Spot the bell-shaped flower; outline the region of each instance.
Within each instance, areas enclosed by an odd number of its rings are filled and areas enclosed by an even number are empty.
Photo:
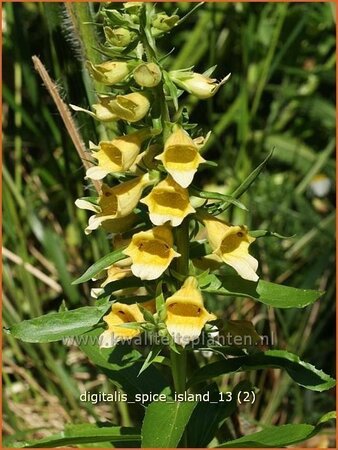
[[[199,148],[186,131],[179,127],[170,135],[167,140],[166,140],[163,153],[157,156],[156,159],[162,161],[165,169],[180,186],[184,188],[188,187],[191,183],[199,165],[206,161],[199,153]]]
[[[216,94],[219,89],[229,78],[231,74],[229,74],[218,83],[217,79],[210,78],[202,74],[192,72],[180,71],[171,71],[169,73],[170,77],[174,83],[188,92],[194,95],[200,99],[206,99],[211,97]]]
[[[153,280],[159,278],[168,267],[174,258],[180,256],[173,248],[173,237],[171,229],[167,226],[159,226],[147,231],[144,231],[134,234],[128,247],[122,252],[126,255],[130,256],[132,260],[131,270],[134,275],[144,280]]]
[[[124,327],[122,326],[131,323],[144,322],[144,318],[137,304],[130,305],[117,302],[112,304],[111,312],[102,319],[108,324],[108,329],[103,332],[99,337],[100,347],[109,348],[114,346],[119,342],[129,340],[141,334],[141,329]]]
[[[87,66],[92,77],[97,81],[105,85],[111,86],[121,82],[126,79],[130,72],[129,66],[127,62],[121,61],[107,61],[100,64],[94,64],[87,60]]]
[[[105,122],[117,121],[120,118],[116,114],[112,112],[109,106],[109,103],[112,99],[112,97],[106,96],[99,96],[99,103],[93,104],[92,107],[93,111],[88,110],[72,104],[69,105],[74,111],[79,112],[83,112],[100,121]]]
[[[115,138],[110,141],[100,141],[98,148],[91,144],[92,156],[98,161],[97,165],[89,168],[86,173],[87,177],[96,180],[100,180],[110,173],[123,172],[127,171],[134,163],[141,149],[142,144],[145,139],[150,136],[148,130],[142,130],[128,135]]]
[[[222,221],[210,215],[204,215],[202,220],[206,228],[209,242],[214,251],[213,252],[218,258],[235,269],[236,271],[242,278],[253,281],[257,281],[259,278],[256,273],[258,266],[258,262],[254,257],[249,254],[249,247],[251,243],[255,241],[255,238],[250,236],[246,226],[235,226],[229,225]]]
[[[138,177],[113,187],[103,184],[101,188],[101,192],[99,196],[97,213],[89,218],[87,230],[88,231],[97,229],[102,223],[102,222],[114,219],[123,218],[129,216],[137,205],[142,195],[142,191],[149,182],[149,175],[145,173],[142,177]]]
[[[148,196],[140,201],[148,206],[150,219],[154,225],[162,225],[168,222],[174,227],[179,226],[187,215],[195,212],[195,210],[190,203],[188,190],[183,188],[173,180],[172,176],[168,176],[165,180],[161,181],[158,185],[154,187]]]
[[[195,277],[188,277],[181,288],[166,300],[166,309],[167,313],[166,320],[166,326],[169,333],[172,337],[174,342],[184,347],[190,342],[198,338],[205,324],[209,321],[215,320],[216,316],[210,313],[205,309],[201,292],[198,287],[198,283]]]
[[[104,27],[104,32],[107,42],[113,46],[120,47],[125,47],[130,44],[136,35],[132,32],[125,28],[120,27],[116,28],[112,28],[107,26]]]
[[[147,113],[150,107],[150,102],[148,98],[145,94],[136,92],[124,95],[118,95],[114,97],[110,96],[99,96],[99,103],[93,104],[91,108],[95,111],[90,111],[72,104],[69,106],[75,111],[80,112],[84,112],[98,120],[104,122],[116,121],[121,119],[130,122],[136,122],[142,119]]]
[[[137,66],[133,72],[133,76],[136,82],[139,86],[148,87],[154,87],[158,85],[161,81],[162,75],[161,71],[158,65],[151,63],[143,63]]]
[[[114,114],[119,118],[125,120],[129,122],[136,122],[142,119],[147,113],[150,107],[150,102],[147,96],[143,93],[138,92],[134,92],[129,94],[123,95],[118,95],[108,103],[110,111]]]
[[[163,12],[157,14],[153,16],[152,21],[152,26],[156,29],[162,32],[166,32],[170,30],[176,25],[179,20],[179,16],[177,15],[173,15],[169,16],[165,13]]]

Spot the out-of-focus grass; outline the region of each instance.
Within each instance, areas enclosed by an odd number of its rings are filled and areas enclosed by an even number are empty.
[[[334,5],[327,3],[287,4],[209,3],[202,7],[168,38],[164,38],[158,43],[164,55],[174,49],[166,60],[168,68],[180,68],[195,65],[196,72],[217,64],[216,77],[232,72],[230,80],[217,96],[207,101],[198,101],[187,94],[182,99],[191,117],[205,131],[211,129],[213,133],[205,151],[206,157],[219,163],[218,169],[203,171],[198,184],[230,193],[274,146],[275,150],[272,161],[244,199],[251,211],[229,210],[229,220],[246,223],[253,229],[265,228],[291,237],[282,241],[275,238],[261,240],[255,245],[264,278],[300,287],[321,289],[326,291],[320,302],[305,310],[270,310],[254,303],[228,299],[222,305],[224,317],[252,319],[260,333],[275,333],[275,345],[295,352],[332,374],[334,365],[334,185],[335,113],[334,100],[335,60]],[[31,56],[37,53],[58,84],[66,102],[87,106],[93,97],[93,88],[80,60],[83,50],[70,29],[71,23],[62,4],[32,3],[6,3],[4,11],[4,77],[3,92],[4,132],[3,205],[4,217],[3,326],[59,308],[63,301],[71,308],[90,303],[89,286],[71,286],[71,280],[77,276],[93,261],[109,251],[109,241],[99,232],[89,238],[83,234],[87,215],[74,207],[74,200],[88,191],[80,161],[51,100],[33,69]],[[131,420],[123,406],[118,410],[113,406],[94,407],[79,401],[79,392],[85,388],[104,390],[105,381],[77,350],[64,348],[61,344],[41,345],[24,344],[5,335],[4,362],[4,404],[5,432],[16,440],[34,432],[35,436],[62,428],[64,423],[105,418],[126,424]],[[255,405],[242,410],[242,428],[254,427],[256,422],[275,423],[314,421],[334,403],[333,395],[303,391],[277,370],[253,374],[249,375],[261,390]],[[84,141],[95,140],[108,131],[82,114],[76,117]],[[323,172],[332,182],[332,190],[323,198],[316,198],[310,188],[312,177]],[[169,13],[177,6],[181,14],[193,7],[187,3],[174,5],[167,3],[163,5]],[[233,382],[234,376],[223,380],[224,387]]]

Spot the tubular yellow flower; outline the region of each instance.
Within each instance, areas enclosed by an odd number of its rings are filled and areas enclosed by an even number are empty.
[[[231,226],[213,216],[205,215],[203,221],[207,231],[209,243],[214,250],[213,253],[224,262],[234,268],[236,271],[242,278],[253,281],[257,281],[259,278],[256,273],[258,266],[258,262],[254,257],[249,254],[249,245],[256,240],[248,234],[247,226]]]
[[[130,71],[129,68],[128,63],[121,61],[107,61],[103,63],[99,64],[93,64],[89,61],[87,61],[87,66],[92,77],[99,82],[103,84],[108,86],[113,85],[122,81],[127,77]]]
[[[208,321],[215,320],[216,316],[208,312],[204,307],[203,299],[199,289],[197,280],[193,277],[188,277],[181,288],[166,300],[166,306],[167,312],[166,325],[169,333],[174,340],[174,342],[184,347],[190,342],[199,337],[204,326]]]
[[[174,258],[181,255],[173,250],[173,236],[169,226],[159,226],[147,231],[134,234],[130,244],[123,252],[126,255],[131,257],[132,261],[131,269],[133,274],[143,280],[153,280],[159,278],[168,267]]]
[[[129,122],[136,122],[142,119],[147,113],[150,107],[150,103],[149,100],[145,94],[137,92],[134,92],[129,94],[123,95],[118,95],[113,99],[109,101],[109,108],[111,112],[121,119],[125,120]]]
[[[94,215],[89,218],[89,223],[86,230],[89,231],[97,229],[104,221],[125,217],[131,214],[138,203],[141,197],[143,189],[149,182],[149,174],[144,175],[123,183],[112,188],[104,184],[102,186],[98,202],[99,211]]]
[[[179,185],[184,188],[188,187],[191,183],[199,165],[206,161],[199,153],[199,148],[184,129],[178,127],[168,138],[165,143],[164,152],[156,157],[156,159],[162,161],[163,164],[166,170]]]
[[[135,161],[141,149],[143,141],[150,135],[147,129],[124,136],[118,137],[110,141],[101,141],[98,147],[91,146],[91,149],[98,148],[98,151],[92,151],[92,156],[98,161],[97,166],[94,166],[88,169],[86,173],[87,177],[96,180],[100,180],[110,173],[123,172],[127,171]]]
[[[198,73],[178,71],[173,71],[169,73],[169,74],[173,82],[175,82],[178,86],[182,88],[201,99],[206,99],[211,97],[216,94],[220,87],[229,79],[230,75],[229,74],[219,82],[215,79],[210,78]]]
[[[143,322],[144,318],[140,310],[136,304],[129,305],[117,302],[112,305],[111,312],[102,319],[108,324],[108,329],[101,334],[99,339],[100,347],[108,348],[116,345],[119,341],[123,341],[131,339],[141,334],[141,330],[129,328],[125,328],[120,325],[136,322]]]
[[[180,225],[185,217],[190,214],[195,212],[195,209],[190,204],[188,191],[175,182],[169,175],[167,178],[154,187],[148,196],[140,201],[148,206],[150,219],[154,225],[162,225],[169,221],[172,226],[175,227]]]

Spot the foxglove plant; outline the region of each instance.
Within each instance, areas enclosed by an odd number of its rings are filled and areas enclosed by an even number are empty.
[[[75,283],[95,280],[98,286],[91,290],[96,305],[55,313],[15,325],[9,330],[12,335],[29,342],[47,342],[72,337],[96,337],[94,344],[79,340],[80,347],[97,366],[128,394],[164,392],[169,402],[151,403],[150,397],[144,399],[146,411],[141,432],[133,435],[133,440],[144,447],[191,445],[203,447],[210,443],[226,417],[235,411],[242,385],[233,386],[226,412],[219,387],[212,386],[218,407],[202,406],[196,401],[175,403],[176,394],[207,392],[209,380],[221,374],[270,367],[284,368],[295,382],[309,389],[321,391],[332,387],[334,380],[285,350],[263,350],[255,345],[260,338],[250,322],[229,320],[225,322],[216,317],[220,307],[206,301],[211,297],[247,297],[276,308],[305,307],[318,299],[321,293],[282,286],[260,280],[259,261],[253,256],[255,239],[277,234],[262,230],[250,231],[245,224],[230,224],[225,217],[228,207],[246,208],[238,199],[249,187],[265,166],[271,155],[229,196],[198,189],[199,170],[214,164],[202,156],[204,146],[210,134],[201,137],[178,102],[184,91],[204,100],[216,94],[229,79],[229,73],[220,81],[210,78],[211,70],[203,74],[195,73],[192,68],[178,71],[166,70],[166,58],[161,58],[156,45],[157,40],[170,34],[183,20],[176,15],[168,16],[164,12],[156,13],[154,4],[128,2],[119,10],[113,9],[112,4],[101,4],[99,16],[102,22],[105,40],[99,51],[108,58],[98,65],[88,61],[86,66],[93,79],[106,87],[105,93],[97,92],[97,100],[89,110],[71,104],[73,110],[89,114],[104,125],[115,124],[122,132],[109,139],[89,143],[89,157],[93,164],[86,170],[86,178],[99,183],[98,196],[78,198],[76,205],[91,212],[85,232],[89,235],[102,226],[111,242],[113,251],[95,263]],[[290,434],[275,427],[265,434],[259,433],[218,444],[223,447],[240,446],[283,446],[304,440],[320,428],[310,425],[289,425]],[[251,345],[232,346],[219,340],[229,329],[234,337],[251,336]],[[200,360],[194,354],[207,351],[215,355],[216,361],[208,360],[206,365],[199,367]],[[194,439],[194,432],[201,426],[205,431],[198,442]],[[209,426],[200,425],[206,407]],[[172,384],[163,374],[170,368]],[[255,389],[251,386],[244,391],[255,396]],[[167,431],[161,428],[159,423],[171,425]],[[154,431],[153,422],[160,428]],[[152,339],[150,346],[143,345]]]

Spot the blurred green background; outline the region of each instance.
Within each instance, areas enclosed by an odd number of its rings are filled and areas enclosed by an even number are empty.
[[[216,64],[215,76],[219,78],[231,72],[231,78],[215,97],[202,102],[186,94],[182,98],[192,122],[205,132],[213,132],[205,150],[205,157],[218,163],[218,168],[204,170],[197,181],[201,186],[229,194],[275,146],[274,154],[266,169],[243,199],[250,211],[230,210],[229,219],[236,223],[245,223],[252,229],[268,229],[293,238],[282,240],[274,238],[257,240],[255,248],[262,278],[292,286],[326,290],[321,300],[305,310],[273,310],[251,301],[227,300],[221,314],[228,318],[252,320],[259,332],[274,333],[276,346],[296,353],[334,376],[335,326],[334,310],[335,270],[334,236],[335,216],[335,5],[331,3],[206,3],[179,27],[157,43],[164,55],[171,52],[165,63],[167,70],[194,66],[199,73]],[[83,67],[84,51],[99,62],[102,56],[96,51],[92,25],[85,25],[87,41],[83,47],[73,29],[74,20],[89,21],[99,3],[66,8],[62,3],[4,3],[3,30],[3,114],[4,138],[3,193],[3,322],[5,326],[58,309],[64,300],[69,309],[90,304],[90,285],[72,286],[70,282],[111,248],[104,233],[96,232],[89,237],[83,234],[88,215],[75,207],[74,200],[92,190],[84,181],[84,171],[81,162],[52,101],[33,67],[31,56],[37,54],[56,83],[65,102],[88,108],[95,89]],[[85,390],[112,390],[107,381],[76,347],[66,348],[60,344],[38,345],[23,343],[5,335],[3,357],[4,396],[3,403],[4,432],[9,442],[23,438],[44,436],[70,422],[106,420],[127,425],[137,420],[124,404],[91,405],[79,402],[79,393]],[[254,429],[258,422],[276,424],[304,422],[311,423],[335,406],[334,394],[305,391],[277,369],[245,375],[262,390],[255,405],[240,408],[240,425],[244,433]],[[102,136],[102,127],[84,114],[77,114],[76,123],[86,145],[89,139],[95,142]],[[194,6],[188,3],[157,4],[169,13],[185,14]],[[308,445],[325,447],[333,444],[333,431],[328,430]],[[243,374],[222,380],[225,386]],[[318,193],[318,183],[325,187],[324,192]]]

